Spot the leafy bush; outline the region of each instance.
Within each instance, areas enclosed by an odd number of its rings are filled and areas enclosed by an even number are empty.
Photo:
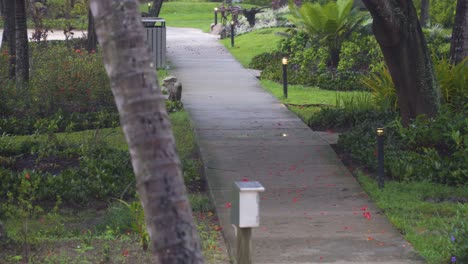
[[[449,27],[449,28],[453,27],[455,12],[456,1],[438,0],[432,0],[434,1],[430,1],[430,19],[432,24],[440,24],[444,26],[445,27]]]
[[[317,86],[323,89],[334,90],[366,90],[360,81],[361,77],[380,66],[383,58],[379,48],[375,40],[372,36],[363,36],[359,33],[352,34],[352,40],[343,43],[340,63],[337,69],[327,68],[327,63],[330,58],[330,53],[326,47],[320,46],[318,42],[303,32],[291,31],[289,37],[281,41],[278,50],[268,53],[257,55],[251,62],[250,67],[262,70],[261,78],[277,81],[282,81],[282,75],[281,56],[289,56],[288,73],[288,82],[291,84],[298,84],[312,86]],[[365,50],[361,47],[374,47]]]
[[[441,88],[441,92],[444,102],[456,109],[463,108],[468,100],[468,59],[463,60],[463,61],[456,65],[451,64],[448,60],[442,59],[435,62],[435,71]]]
[[[5,134],[26,135],[35,133],[58,132],[68,132],[113,127],[117,127],[119,124],[119,114],[115,111],[103,110],[95,112],[80,113],[76,112],[68,113],[60,109],[57,112],[50,116],[41,118],[33,115],[16,117],[17,116],[12,116],[0,117],[0,131]]]
[[[34,47],[32,61],[31,79],[30,84],[32,106],[36,108],[35,112],[42,116],[47,116],[61,109],[66,112],[92,112],[104,109],[115,109],[115,105],[109,84],[108,78],[102,63],[101,55],[95,52],[89,52],[79,49],[70,49],[63,45],[56,45],[52,48],[46,48],[39,46]]]
[[[442,26],[438,24],[436,24],[431,27],[423,29],[429,49],[433,57],[442,58],[448,58],[450,51],[451,34],[446,34]]]
[[[405,181],[426,181],[454,185],[463,185],[468,183],[468,154],[467,141],[468,123],[466,118],[468,114],[468,107],[458,113],[445,108],[436,118],[430,120],[422,118],[415,120],[412,125],[406,128],[402,126],[400,120],[396,119],[390,122],[386,120],[368,120],[356,126],[348,132],[340,136],[338,144],[355,160],[361,162],[370,168],[375,169],[377,165],[374,148],[372,142],[375,142],[375,128],[385,123],[385,139],[386,143],[385,150],[385,170],[387,174],[395,179]]]
[[[9,164],[0,164],[0,199],[6,199],[7,192],[11,192],[14,198],[18,195],[18,187],[26,172],[30,181],[39,186],[35,194],[38,200],[55,200],[58,195],[63,201],[75,204],[86,204],[93,200],[106,200],[112,197],[118,197],[134,193],[134,178],[128,152],[119,150],[106,146],[104,142],[95,142],[89,145],[71,144],[51,138],[46,139],[26,140],[18,148],[17,144],[3,144],[1,154],[10,159]],[[2,142],[7,141],[9,138],[2,138]]]
[[[372,93],[374,102],[377,107],[384,111],[396,111],[398,104],[398,100],[392,78],[388,69],[385,64],[379,69],[377,69],[372,73],[368,76],[364,76],[361,80],[362,84],[368,88]]]
[[[353,0],[339,0],[335,2],[331,1],[322,5],[319,3],[303,3],[299,8],[291,1],[289,6],[292,16],[290,19],[300,30],[304,31],[312,37],[316,38],[319,43],[327,47],[330,56],[327,62],[327,66],[334,68],[338,66],[342,43],[350,36],[352,32],[360,27],[362,22],[365,18],[364,14],[353,8]]]
[[[340,130],[349,129],[360,125],[367,122],[374,122],[378,123],[395,118],[396,113],[378,111],[374,109],[363,109],[349,110],[342,108],[323,108],[312,116],[310,120],[308,120],[308,124],[312,129],[317,130]]]

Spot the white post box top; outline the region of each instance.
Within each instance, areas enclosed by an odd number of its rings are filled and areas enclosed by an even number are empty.
[[[265,188],[257,181],[249,181],[247,182],[243,181],[241,182],[235,182],[235,186],[239,189],[239,192],[261,192],[265,191]]]

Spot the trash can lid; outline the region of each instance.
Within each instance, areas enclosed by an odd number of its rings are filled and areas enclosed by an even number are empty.
[[[154,23],[159,22],[165,22],[165,19],[156,17],[142,17],[142,22]]]

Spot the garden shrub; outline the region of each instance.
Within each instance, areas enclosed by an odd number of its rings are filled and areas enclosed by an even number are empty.
[[[375,154],[375,129],[385,123],[385,172],[392,178],[403,181],[428,181],[452,185],[465,185],[468,181],[468,154],[467,141],[468,123],[466,118],[468,114],[468,107],[458,112],[451,111],[448,107],[444,107],[440,114],[435,119],[418,118],[407,128],[403,127],[399,119],[391,121],[385,120],[368,120],[356,126],[348,132],[340,136],[338,145],[349,154],[352,159],[360,162],[372,169],[376,169],[377,161]]]
[[[425,36],[429,50],[430,50],[432,57],[441,58],[448,58],[450,53],[451,35],[445,33],[443,28],[440,24],[436,24],[431,27],[422,29]]]
[[[9,191],[15,198],[18,194],[18,185],[27,174],[27,179],[41,187],[34,193],[39,201],[54,200],[59,196],[64,202],[82,205],[94,200],[105,200],[114,197],[135,193],[133,172],[128,152],[108,147],[104,142],[96,142],[86,145],[72,144],[52,139],[42,140],[26,140],[17,147],[17,144],[3,145],[0,156],[10,157],[10,163],[0,163],[0,199],[5,199]],[[20,169],[21,164],[27,164]],[[8,139],[3,137],[2,142]]]
[[[33,56],[31,62],[33,66],[31,72],[30,86],[32,105],[40,116],[47,116],[61,109],[66,112],[93,112],[105,109],[115,109],[115,105],[111,91],[107,75],[103,66],[101,55],[95,52],[89,52],[79,49],[72,50],[63,45],[56,45],[52,48],[43,47],[37,44],[32,52]]]
[[[445,27],[452,28],[453,26],[455,14],[456,1],[455,0],[451,1],[443,0],[434,0],[430,1],[430,18],[431,24],[440,24],[444,26]]]
[[[258,55],[251,62],[250,67],[262,70],[262,78],[280,82],[282,79],[282,69],[280,57],[285,56],[289,56],[288,73],[288,82],[291,84],[296,84],[312,86],[317,86],[323,89],[332,90],[350,91],[355,90],[366,90],[359,80],[369,72],[377,68],[382,64],[383,57],[377,44],[373,36],[363,36],[359,33],[352,34],[351,40],[343,43],[340,63],[336,69],[328,68],[329,54],[328,48],[321,46],[317,40],[302,32],[289,30],[290,37],[281,41],[277,50],[272,52]],[[365,49],[361,47],[374,47]]]

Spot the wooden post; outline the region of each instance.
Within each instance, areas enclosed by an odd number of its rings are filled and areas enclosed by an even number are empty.
[[[251,234],[252,228],[241,228],[238,226],[236,226],[237,230],[237,245],[236,250],[237,248],[236,256],[237,264],[250,264],[252,263],[250,251],[251,245]]]

